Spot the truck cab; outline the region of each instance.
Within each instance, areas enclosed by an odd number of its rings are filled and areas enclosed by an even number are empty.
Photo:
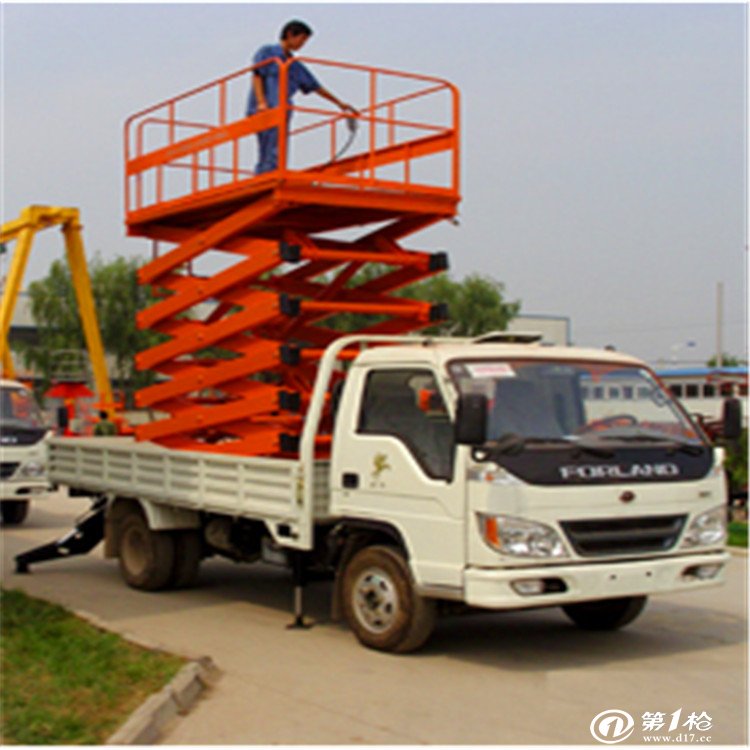
[[[18,381],[2,379],[0,385],[0,511],[4,525],[18,525],[24,521],[28,513],[30,499],[45,494],[50,488],[46,473],[46,440],[51,434],[31,390]]]
[[[331,474],[331,513],[349,523],[386,527],[407,562],[417,592],[423,597],[461,601],[476,608],[513,609],[560,605],[579,626],[602,630],[625,625],[640,613],[648,595],[721,583],[727,556],[725,552],[726,495],[722,457],[643,362],[614,352],[489,342],[374,348],[361,354],[351,366],[336,419]],[[361,640],[371,641],[389,630],[399,587],[385,560],[371,561],[358,578],[343,585],[344,607]]]

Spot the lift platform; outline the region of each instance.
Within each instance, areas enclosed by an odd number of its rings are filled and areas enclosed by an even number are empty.
[[[365,322],[357,333],[400,334],[421,329],[447,317],[446,307],[393,295],[395,291],[447,269],[447,255],[403,248],[405,237],[455,215],[459,200],[459,93],[450,82],[422,75],[308,58],[295,58],[310,66],[359,109],[357,137],[352,139],[351,117],[314,96],[302,98],[303,105],[288,105],[285,93],[290,62],[278,61],[281,105],[253,116],[232,119],[231,110],[244,104],[254,68],[246,68],[133,115],[125,125],[125,211],[128,234],[154,240],[154,258],[140,269],[139,281],[154,288],[161,299],[138,316],[139,327],[161,333],[162,342],[137,356],[137,367],[157,372],[162,380],[138,393],[137,403],[168,416],[137,428],[137,437],[175,448],[252,455],[296,455],[303,415],[311,393],[322,348],[344,333],[336,328],[336,315],[353,314]],[[252,169],[257,133],[278,128],[279,157],[276,171],[255,176]],[[319,453],[324,456],[331,436],[324,431],[318,438]],[[342,155],[347,139],[353,140],[352,154]]]

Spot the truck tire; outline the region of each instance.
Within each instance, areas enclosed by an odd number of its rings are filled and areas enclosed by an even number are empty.
[[[647,596],[637,596],[622,598],[601,600],[563,606],[564,613],[581,629],[593,631],[613,630],[624,627],[633,621],[641,614],[647,602]]]
[[[375,545],[360,550],[348,562],[343,572],[343,609],[346,620],[359,642],[370,648],[389,652],[404,653],[416,650],[426,642],[433,630],[436,617],[435,601],[419,596],[416,592],[408,564],[398,549],[388,546]]]
[[[203,555],[203,547],[201,535],[197,530],[185,530],[173,532],[174,546],[174,560],[171,579],[168,585],[172,588],[188,588],[195,585],[199,573],[200,565]]]
[[[119,563],[121,574],[128,585],[139,590],[155,591],[167,588],[172,580],[175,558],[175,540],[169,532],[155,532],[150,529],[145,518],[139,509],[133,509],[122,519],[119,536]]]
[[[0,514],[3,524],[7,526],[20,525],[27,518],[30,502],[25,500],[15,500],[11,501],[0,501]]]

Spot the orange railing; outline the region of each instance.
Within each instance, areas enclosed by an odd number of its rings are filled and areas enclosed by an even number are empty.
[[[459,92],[451,83],[437,78],[379,68],[307,58],[296,58],[318,72],[323,69],[322,84],[359,109],[358,130],[345,156],[340,152],[350,138],[346,115],[325,100],[314,95],[298,97],[291,107],[285,96],[290,61],[273,60],[279,67],[279,106],[247,118],[243,112],[255,66],[248,67],[143,110],[127,119],[125,127],[125,214],[161,204],[190,201],[194,196],[235,192],[270,174],[255,177],[256,133],[275,127],[279,129],[279,164],[273,178],[292,178],[303,182],[372,189],[376,187],[459,196]]]

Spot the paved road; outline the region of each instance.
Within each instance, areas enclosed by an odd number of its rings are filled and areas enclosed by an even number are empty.
[[[606,709],[623,709],[636,717],[637,730],[628,742],[642,742],[641,717],[646,712],[671,714],[682,708],[681,720],[704,711],[713,719],[712,744],[747,744],[747,557],[732,557],[727,587],[657,598],[636,623],[621,632],[590,635],[573,628],[559,610],[444,618],[428,646],[415,656],[397,657],[362,649],[345,627],[327,622],[330,588],[322,582],[309,587],[308,611],[319,623],[309,631],[287,631],[291,590],[286,574],[274,568],[210,561],[203,567],[200,586],[190,591],[149,594],[131,590],[121,582],[115,562],[103,560],[99,549],[88,556],[38,566],[30,576],[14,575],[11,559],[17,552],[53,538],[69,528],[72,517],[87,507],[86,500],[58,497],[46,503],[38,502],[24,527],[3,530],[3,584],[97,615],[115,630],[126,631],[175,652],[211,656],[224,673],[216,688],[168,733],[165,744],[592,744],[589,728],[593,716]]]

